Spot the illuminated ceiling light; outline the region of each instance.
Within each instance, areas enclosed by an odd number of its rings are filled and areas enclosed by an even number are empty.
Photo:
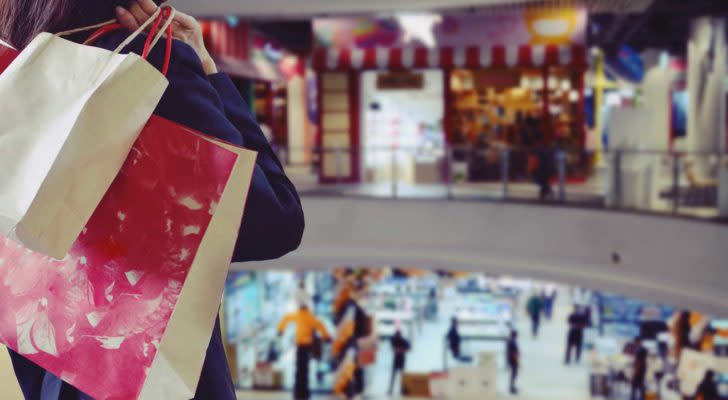
[[[533,24],[533,28],[540,36],[551,37],[556,36],[560,36],[568,34],[570,28],[569,21],[563,19],[547,18],[537,20]]]
[[[442,22],[442,16],[435,14],[397,14],[395,17],[404,32],[404,37],[405,43],[410,43],[414,41],[419,41],[427,47],[436,47],[437,43],[434,33],[434,26]]]
[[[525,89],[529,89],[531,85],[529,84],[531,83],[528,77],[524,75],[522,75],[520,81],[520,87],[521,87]]]
[[[552,76],[548,78],[548,89],[550,90],[554,90],[557,88],[558,84],[557,78]]]
[[[608,106],[613,107],[617,107],[621,106],[622,102],[622,96],[617,92],[609,92],[605,94],[605,102]]]
[[[240,21],[239,17],[235,16],[228,16],[225,18],[227,23],[230,27],[237,27]]]
[[[564,79],[561,83],[561,89],[564,91],[569,91],[571,88],[571,81],[568,79]]]
[[[536,89],[544,89],[544,82],[543,78],[539,77],[537,77],[533,79],[532,83],[532,87]]]
[[[571,90],[569,93],[569,101],[573,103],[574,103],[578,102],[579,98],[579,92],[576,90]]]

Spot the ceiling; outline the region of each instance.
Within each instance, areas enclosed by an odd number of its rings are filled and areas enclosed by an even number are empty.
[[[728,0],[370,0],[366,1],[356,0],[208,0],[171,0],[176,7],[198,17],[218,17],[235,16],[256,21],[257,28],[285,43],[304,36],[310,41],[310,18],[318,16],[390,14],[395,12],[440,11],[456,13],[496,14],[501,11],[528,6],[552,7],[584,6],[590,13],[589,43],[614,53],[625,43],[639,51],[650,48],[665,49],[677,55],[684,55],[691,19],[705,15],[728,16]]]
[[[352,0],[270,0],[263,1],[255,0],[209,0],[205,1],[193,0],[173,0],[173,4],[181,10],[197,16],[217,16],[232,15],[256,17],[304,17],[320,15],[380,12],[434,10],[434,9],[476,7],[510,4],[521,4],[535,1],[523,0],[370,0],[366,1]]]
[[[366,1],[356,0],[247,0],[171,0],[174,5],[181,10],[200,17],[240,16],[262,18],[298,18],[316,16],[341,14],[382,13],[401,11],[464,10],[470,12],[477,12],[528,5],[563,6],[570,6],[583,3],[592,13],[636,13],[644,11],[654,0],[370,0]]]
[[[728,16],[728,0],[653,0],[643,12],[639,13],[616,14],[591,12],[589,43],[603,48],[609,52],[615,52],[623,43],[628,45],[641,52],[649,48],[663,49],[677,55],[684,55],[689,34],[691,21],[696,17],[705,16]]]

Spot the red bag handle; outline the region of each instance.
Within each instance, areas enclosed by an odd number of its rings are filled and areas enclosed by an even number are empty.
[[[154,40],[163,21],[172,17],[172,7],[164,6],[158,15],[149,33],[144,46],[142,54],[143,59],[147,59],[151,50],[155,44]],[[114,23],[104,26],[95,31],[83,44],[91,45],[107,34],[117,30],[123,29],[122,25],[118,23]],[[171,24],[167,24],[166,31],[166,45],[164,62],[161,70],[162,74],[166,76],[168,72],[171,60],[172,40],[172,28]]]

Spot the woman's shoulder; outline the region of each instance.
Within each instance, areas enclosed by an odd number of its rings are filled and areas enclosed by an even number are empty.
[[[190,46],[183,42],[176,39],[172,41],[172,48],[170,66],[170,73],[173,73],[183,67],[194,72],[198,72],[204,74],[200,60],[196,53]],[[131,34],[125,30],[117,30],[109,33],[100,39],[93,45],[109,50],[114,50]],[[165,51],[166,41],[162,38],[150,52],[148,59],[150,63],[160,69],[165,57]],[[141,55],[148,37],[145,32],[134,39],[133,41],[122,50],[122,54],[131,53],[135,53]]]

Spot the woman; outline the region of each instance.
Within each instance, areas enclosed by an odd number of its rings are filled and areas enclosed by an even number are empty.
[[[237,262],[278,258],[298,247],[303,233],[304,223],[300,201],[293,185],[288,179],[244,101],[228,77],[218,73],[214,62],[205,48],[199,23],[191,17],[177,12],[173,26],[175,40],[173,44],[172,59],[168,74],[169,86],[157,108],[155,114],[259,153],[247,204],[245,219],[240,231],[233,258]],[[41,31],[56,32],[94,24],[115,17],[128,30],[134,30],[154,12],[158,6],[151,0],[28,0],[0,0],[0,38],[21,50]],[[30,400],[78,400],[91,398],[16,354],[11,353],[15,371],[25,397]],[[195,399],[232,400],[236,398],[223,347],[218,320],[208,349],[197,393]],[[112,50],[128,36],[127,31],[115,31],[102,38],[94,45]],[[164,58],[164,46],[157,46],[148,60],[159,69]],[[140,36],[125,51],[141,53],[145,38]],[[80,35],[71,39],[80,42],[87,37]]]

